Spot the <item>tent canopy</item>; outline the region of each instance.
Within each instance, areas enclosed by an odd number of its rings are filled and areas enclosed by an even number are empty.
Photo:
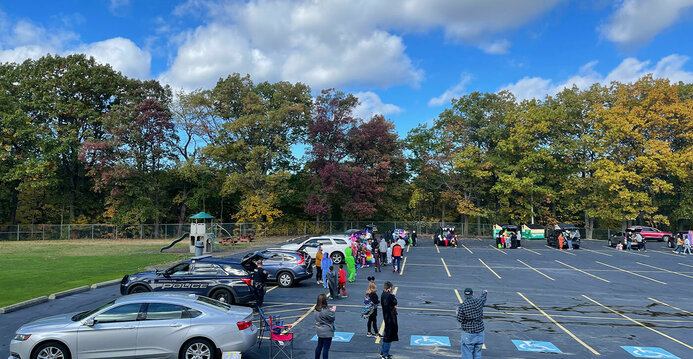
[[[190,219],[214,219],[216,218],[204,212],[200,212],[190,217]]]

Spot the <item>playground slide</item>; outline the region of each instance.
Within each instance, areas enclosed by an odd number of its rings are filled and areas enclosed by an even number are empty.
[[[161,248],[160,252],[164,252],[163,251],[172,247],[176,244],[182,240],[187,238],[189,235],[189,233],[187,232],[183,234],[180,237],[167,246]]]

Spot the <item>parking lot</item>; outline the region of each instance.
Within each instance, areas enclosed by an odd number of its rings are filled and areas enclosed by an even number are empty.
[[[560,356],[614,358],[642,357],[657,358],[693,358],[693,256],[673,254],[663,243],[649,242],[647,252],[620,252],[605,246],[605,241],[584,241],[581,250],[561,251],[546,246],[544,241],[524,241],[521,249],[496,249],[491,240],[465,239],[459,248],[435,247],[430,239],[421,237],[419,246],[406,249],[402,275],[393,273],[391,267],[384,267],[382,273],[374,273],[373,268],[359,269],[355,282],[347,284],[348,298],[331,301],[337,308],[336,328],[344,342],[333,342],[331,356],[351,358],[378,358],[379,340],[366,337],[366,322],[360,316],[368,276],[375,275],[379,293],[385,280],[393,282],[398,300],[399,342],[394,343],[391,352],[397,358],[460,357],[460,330],[454,314],[465,287],[472,287],[478,296],[483,288],[489,291],[485,310],[486,342],[484,358],[535,358]],[[311,358],[315,346],[312,307],[318,294],[327,292],[311,279],[291,288],[270,287],[265,299],[265,312],[280,316],[286,323],[294,325],[295,336],[294,355],[298,358]],[[7,357],[9,339],[22,323],[44,316],[89,308],[118,296],[118,290],[115,286],[60,299],[1,316],[0,357]],[[269,345],[265,341],[260,348],[244,353],[243,358],[267,358]],[[380,311],[378,321],[383,323]]]

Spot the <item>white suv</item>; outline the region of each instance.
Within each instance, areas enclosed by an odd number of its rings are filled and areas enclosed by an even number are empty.
[[[300,243],[293,243],[280,246],[284,249],[303,251],[307,252],[312,258],[316,257],[318,244],[322,246],[323,252],[328,252],[334,264],[339,264],[344,263],[345,254],[345,249],[350,246],[350,240],[336,236],[326,236],[322,237],[312,237]]]

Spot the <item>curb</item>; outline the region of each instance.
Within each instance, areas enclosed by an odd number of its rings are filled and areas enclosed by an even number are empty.
[[[121,279],[113,279],[115,280],[111,280],[97,283],[91,285],[90,287],[91,289],[95,289],[118,284],[121,282]]]
[[[67,290],[51,294],[48,297],[49,300],[53,300],[59,298],[67,296],[74,294],[81,293],[90,290],[90,286],[86,285],[84,286],[83,286]]]
[[[14,304],[4,307],[0,308],[0,314],[9,313],[15,311],[35,305],[43,303],[48,301],[50,299],[46,296],[43,296],[35,298],[26,301]]]

